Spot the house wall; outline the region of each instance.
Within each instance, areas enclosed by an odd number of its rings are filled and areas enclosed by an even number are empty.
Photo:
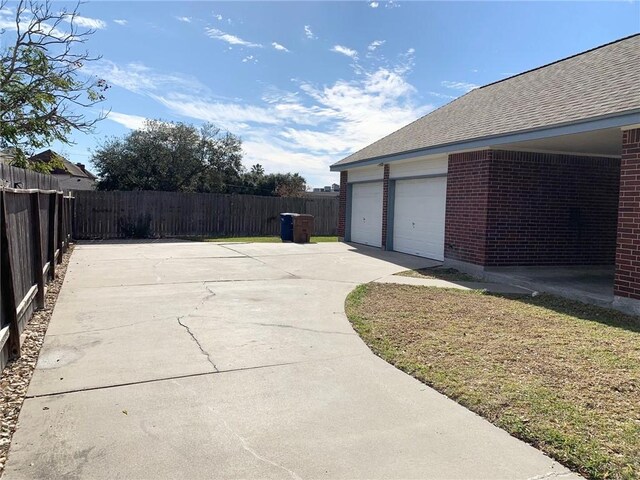
[[[423,157],[418,160],[405,161],[394,163],[389,165],[390,169],[389,175],[391,179],[396,179],[419,176],[445,174],[447,173],[448,163],[448,155],[431,155]]]
[[[349,170],[349,182],[357,182],[377,180],[382,180],[383,178],[384,171],[382,166],[376,166],[354,168]]]
[[[58,179],[61,188],[65,190],[95,190],[95,180],[88,178],[84,177],[80,177],[64,174],[54,174],[53,176]]]
[[[382,236],[381,243],[382,249],[386,250],[387,248],[388,217],[389,203],[389,186],[390,166],[385,163],[383,173],[383,198],[382,221],[382,230],[381,234]]]
[[[453,155],[449,158],[448,192],[445,243],[445,257],[452,259],[487,266],[538,265],[611,265],[615,259],[618,191],[619,187],[620,163],[618,159],[540,153],[485,150]]]
[[[634,129],[623,132],[623,141],[621,164],[620,191],[618,215],[618,245],[616,257],[616,271],[614,292],[617,297],[635,300],[635,310],[640,314],[640,307],[637,301],[640,300],[640,129]]]
[[[344,238],[345,233],[347,202],[348,176],[348,171],[340,171],[340,182],[339,205],[338,232],[338,237]]]
[[[620,160],[613,158],[591,157],[523,152],[494,151],[491,166],[487,228],[487,266],[518,265],[613,265],[615,261],[618,196],[619,192]]]
[[[445,231],[445,258],[481,265],[486,263],[486,240],[489,185],[491,157],[493,152],[489,150],[484,150],[450,155],[448,163],[447,189]]]

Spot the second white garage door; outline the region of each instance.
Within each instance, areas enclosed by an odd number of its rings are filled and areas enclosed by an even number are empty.
[[[351,213],[351,221],[350,225],[351,233],[351,241],[367,245],[381,247],[382,219],[382,182],[371,182],[373,183],[352,184]]]
[[[437,177],[433,178],[410,180],[396,180],[395,193],[393,231],[393,249],[396,251],[443,261],[444,255],[444,241],[446,198],[446,177]]]

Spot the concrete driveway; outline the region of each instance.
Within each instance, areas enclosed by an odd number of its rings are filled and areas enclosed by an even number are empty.
[[[571,475],[564,467],[374,356],[350,327],[343,310],[344,298],[355,286],[407,268],[428,266],[429,260],[341,244],[216,244],[181,242],[150,242],[146,243],[86,243],[76,247],[21,414],[5,473],[6,478],[473,478],[533,479]]]

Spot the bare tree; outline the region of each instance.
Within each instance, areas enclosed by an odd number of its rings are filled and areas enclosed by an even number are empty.
[[[0,0],[0,11],[3,28],[0,32],[0,41],[6,46],[0,53],[0,147],[14,146],[20,152],[44,146],[55,140],[71,143],[69,135],[73,130],[90,132],[95,123],[105,117],[104,112],[91,118],[85,115],[86,110],[102,101],[108,86],[104,80],[86,75],[80,71],[85,64],[100,59],[83,50],[83,45],[95,31],[91,29],[80,29],[77,21],[80,2],[71,10],[59,6],[48,0],[19,0],[14,8],[7,0]]]

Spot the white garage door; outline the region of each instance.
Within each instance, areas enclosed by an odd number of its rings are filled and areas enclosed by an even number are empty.
[[[382,195],[383,193],[382,182],[352,184],[351,215],[351,241],[367,245],[381,247],[382,223]]]
[[[446,197],[446,177],[437,177],[435,178],[396,181],[395,190],[393,233],[393,249],[396,251],[438,260],[444,260],[444,240]]]

